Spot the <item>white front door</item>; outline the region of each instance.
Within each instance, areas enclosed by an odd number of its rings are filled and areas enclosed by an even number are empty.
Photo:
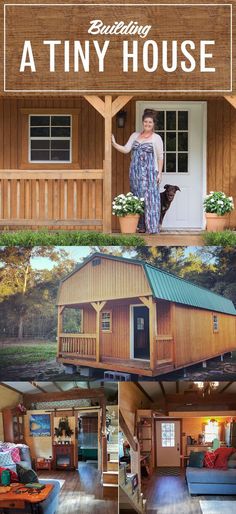
[[[141,130],[142,124],[142,115],[145,108],[152,108],[158,111],[156,132],[162,137],[164,144],[164,162],[163,177],[160,192],[164,191],[165,184],[175,185],[179,187],[181,191],[177,191],[174,199],[164,218],[162,229],[165,230],[185,229],[189,230],[200,229],[204,228],[203,204],[206,188],[206,102],[155,102],[140,102],[136,102],[136,130]]]
[[[156,463],[157,467],[176,467],[180,466],[180,420],[168,420],[156,420]]]

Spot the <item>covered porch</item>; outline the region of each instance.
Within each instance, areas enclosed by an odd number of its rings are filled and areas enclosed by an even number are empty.
[[[174,313],[174,306],[168,302],[162,301],[155,302],[152,296],[128,299],[102,301],[85,303],[74,306],[58,306],[58,349],[57,360],[62,363],[107,370],[111,370],[150,376],[172,370],[174,366],[174,359],[175,347],[172,326],[172,320]],[[69,333],[64,330],[63,313],[68,308],[79,309],[83,320],[79,331]]]

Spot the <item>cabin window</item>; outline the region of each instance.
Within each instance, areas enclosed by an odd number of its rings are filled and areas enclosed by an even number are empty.
[[[215,333],[219,331],[219,322],[218,317],[217,315],[213,315],[213,332]]]
[[[216,438],[219,439],[219,425],[217,421],[215,420],[209,420],[209,421],[205,426],[204,432],[205,438],[205,442],[207,443],[214,442],[212,441]]]
[[[111,332],[112,330],[112,315],[111,311],[104,311],[106,312],[102,312],[102,318],[101,323],[102,321],[102,331],[105,332]]]
[[[70,334],[71,333],[77,334],[78,333],[83,333],[83,309],[74,308],[70,307],[66,307],[63,311],[62,318],[62,332]]]
[[[72,162],[72,119],[71,115],[35,115],[29,115],[29,162],[42,163],[68,163]]]
[[[174,447],[175,445],[175,423],[171,422],[169,423],[161,423],[161,443],[162,447]]]
[[[188,165],[189,157],[188,159],[189,145],[189,134],[188,130],[189,124],[188,116],[189,114],[187,110],[160,110],[158,113],[157,121],[155,130],[162,138],[164,146],[164,164],[163,171],[167,173],[188,173]]]

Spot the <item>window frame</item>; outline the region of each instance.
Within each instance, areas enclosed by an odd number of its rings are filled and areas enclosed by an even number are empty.
[[[104,333],[112,333],[112,311],[111,309],[107,309],[101,312],[101,331]],[[109,314],[110,318],[110,322],[109,329],[104,329],[103,326],[103,319],[102,319],[104,314]]]
[[[79,161],[79,119],[80,109],[76,108],[42,108],[33,107],[29,108],[20,108],[19,125],[19,134],[20,134],[18,146],[19,164],[19,169],[32,171],[37,170],[47,170],[51,171],[56,170],[65,170],[69,172],[71,170],[77,170],[81,168]],[[29,126],[28,119],[29,115],[71,115],[72,123],[72,141],[71,162],[54,161],[38,162],[33,161],[29,163],[29,157],[28,153],[29,145]]]
[[[72,114],[68,113],[60,114],[62,113],[34,113],[30,113],[28,116],[28,162],[31,164],[45,164],[50,166],[51,163],[56,164],[71,164],[72,162],[73,146],[72,141],[73,143],[73,131]],[[70,154],[70,159],[65,161],[61,160],[31,160],[31,141],[38,139],[37,137],[32,137],[30,133],[31,125],[30,120],[31,122],[31,117],[39,117],[41,116],[46,116],[50,117],[50,123],[49,127],[51,127],[51,118],[58,116],[68,116],[70,119],[70,125],[67,127],[70,127],[70,137],[61,137],[60,136],[60,140],[65,140],[70,141],[69,150]],[[40,138],[42,140],[51,141],[55,139],[59,139],[59,138],[53,138],[51,136]]]
[[[213,333],[219,333],[219,318],[218,314],[214,313],[212,315],[212,325]]]

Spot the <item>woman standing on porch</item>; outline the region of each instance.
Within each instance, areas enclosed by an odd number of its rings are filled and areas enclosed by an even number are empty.
[[[140,219],[139,228],[139,232],[157,233],[159,230],[160,206],[160,196],[159,187],[161,180],[163,164],[163,143],[161,137],[154,132],[156,118],[157,112],[146,108],[142,116],[143,128],[142,132],[134,132],[130,137],[127,143],[123,146],[116,143],[114,136],[112,136],[112,144],[117,150],[123,153],[127,153],[132,152],[129,174],[130,182],[130,189],[132,193],[140,198],[144,198],[145,206],[144,217]]]

